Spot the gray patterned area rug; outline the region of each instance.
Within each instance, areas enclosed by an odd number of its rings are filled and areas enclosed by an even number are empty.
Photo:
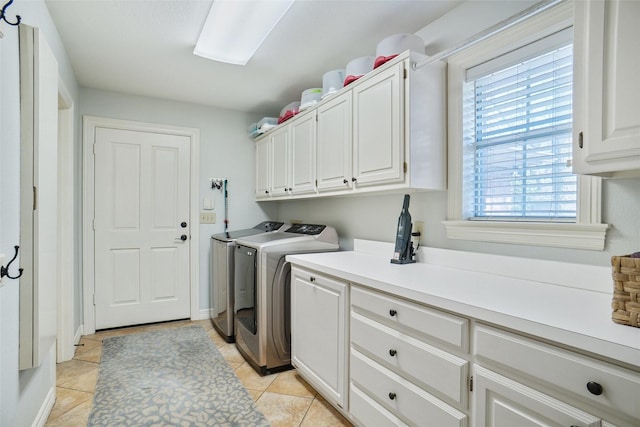
[[[103,343],[101,360],[93,404],[88,426],[97,426],[269,426],[268,422],[202,327],[198,326],[187,327],[106,338]]]

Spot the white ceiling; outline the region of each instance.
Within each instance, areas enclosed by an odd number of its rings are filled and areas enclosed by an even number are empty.
[[[300,99],[301,92],[309,87],[322,87],[322,76],[326,71],[345,67],[350,60],[359,56],[374,55],[377,43],[389,35],[399,33],[414,33],[461,3],[457,0],[297,0],[246,66],[219,63],[196,56],[192,52],[212,1],[208,0],[45,0],[66,49],[80,86],[84,87],[173,100],[276,116],[286,104]]]

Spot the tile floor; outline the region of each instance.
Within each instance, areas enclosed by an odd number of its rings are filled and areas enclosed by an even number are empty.
[[[196,321],[181,321],[125,328],[100,332],[93,335],[83,336],[72,360],[57,365],[57,399],[45,427],[86,427],[91,408],[101,354],[102,340],[107,337],[154,330],[181,327],[189,325],[198,324],[204,328],[256,402],[273,427],[352,426],[349,422],[336,411],[319,395],[293,370],[267,376],[261,377],[246,363],[233,344],[226,343],[213,329],[209,320]]]

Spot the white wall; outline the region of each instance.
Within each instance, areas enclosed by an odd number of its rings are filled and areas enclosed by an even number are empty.
[[[39,368],[18,372],[18,294],[19,280],[5,280],[4,286],[0,290],[0,426],[32,426],[50,393],[55,389],[55,347],[52,347],[48,357]],[[13,255],[13,245],[19,244],[19,205],[20,121],[19,115],[20,101],[19,94],[18,29],[4,24],[0,28],[4,35],[0,42],[0,252]],[[59,72],[72,98],[77,99],[78,87],[65,52],[43,0],[17,1],[8,9],[8,19],[13,20],[16,14],[21,15],[24,23],[41,29],[59,63]]]
[[[90,115],[137,121],[200,128],[200,197],[199,206],[202,207],[202,199],[206,197],[214,200],[217,220],[215,225],[203,224],[199,225],[200,249],[199,259],[200,265],[200,310],[209,309],[209,248],[211,235],[222,232],[224,228],[224,203],[221,190],[211,190],[209,178],[228,178],[229,230],[249,228],[261,221],[277,217],[277,205],[259,205],[254,200],[255,174],[254,159],[255,143],[248,137],[247,130],[249,124],[256,121],[256,117],[250,114],[195,105],[83,88],[80,94],[80,110],[82,115]]]

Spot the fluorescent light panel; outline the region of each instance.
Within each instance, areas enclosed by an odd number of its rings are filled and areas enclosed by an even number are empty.
[[[222,62],[239,65],[245,65],[291,6],[295,0],[214,0],[193,53],[206,58]]]

